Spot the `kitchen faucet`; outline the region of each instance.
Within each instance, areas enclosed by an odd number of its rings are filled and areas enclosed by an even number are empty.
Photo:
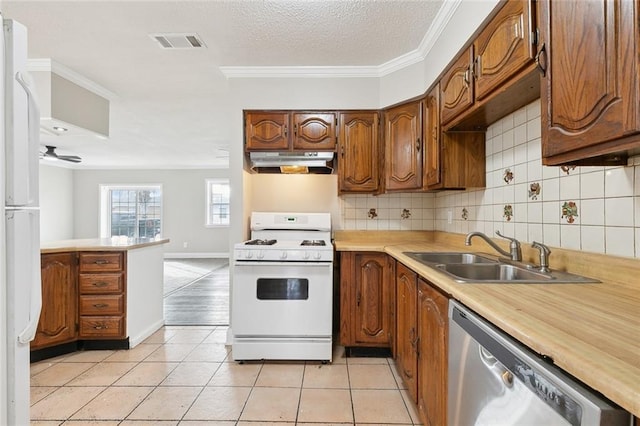
[[[540,252],[539,256],[540,260],[540,266],[538,269],[542,272],[550,272],[549,263],[549,256],[551,251],[546,245],[534,241],[532,244],[532,247],[538,249]]]
[[[487,236],[483,233],[478,231],[469,233],[466,235],[465,245],[470,246],[471,244],[471,240],[474,236],[478,236],[485,240],[488,244],[501,254],[509,258],[514,261],[522,261],[522,256],[520,242],[513,238],[502,235],[497,229],[496,232],[497,235],[510,241],[510,253],[502,249]]]

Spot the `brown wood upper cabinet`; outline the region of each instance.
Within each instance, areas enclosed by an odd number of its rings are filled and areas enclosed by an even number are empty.
[[[535,11],[534,0],[510,0],[505,2],[468,47],[451,64],[440,80],[441,121],[444,130],[480,130],[519,108],[538,98],[540,94],[540,83],[534,60],[535,48],[533,39]]]
[[[507,2],[498,13],[483,30],[475,40],[473,44],[475,55],[473,70],[475,85],[475,95],[477,100],[482,99],[522,69],[533,62],[535,50],[531,40],[531,35],[533,28],[532,21],[536,11],[532,9],[531,1],[512,0]]]
[[[474,85],[472,80],[473,46],[470,46],[467,50],[463,52],[447,70],[440,80],[441,124],[446,124],[470,107],[474,101]]]
[[[440,124],[439,91],[437,84],[427,95],[424,101],[423,123],[424,149],[424,186],[426,190],[447,189],[457,189],[477,187],[484,187],[486,183],[485,162],[485,132],[457,132],[446,133],[442,132]]]
[[[587,3],[551,0],[538,2],[540,27],[539,58],[540,66],[545,72],[542,81],[541,99],[542,149],[543,164],[556,165],[569,163],[587,165],[623,163],[628,151],[640,145],[640,54],[639,1],[625,0],[594,0]]]
[[[245,111],[245,151],[285,151],[289,150],[312,151],[335,151],[337,139],[336,135],[337,121],[336,112],[296,111]]]
[[[385,191],[420,190],[423,185],[423,152],[422,129],[422,101],[413,101],[392,108],[385,111]]]
[[[338,190],[339,194],[348,193],[378,193],[380,186],[380,171],[382,166],[381,161],[379,141],[379,115],[377,111],[360,111],[358,112],[344,112],[339,114],[338,178]]]

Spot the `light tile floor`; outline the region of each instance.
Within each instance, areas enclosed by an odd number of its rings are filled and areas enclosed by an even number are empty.
[[[243,425],[247,426],[308,425],[320,426],[332,424],[403,425],[419,424],[416,408],[401,382],[391,358],[345,358],[343,348],[336,346],[332,365],[315,362],[285,362],[281,361],[236,363],[230,357],[230,347],[225,347],[226,327],[192,327],[166,326],[132,350],[79,352],[31,364],[31,425],[95,425],[99,426],[188,425]]]

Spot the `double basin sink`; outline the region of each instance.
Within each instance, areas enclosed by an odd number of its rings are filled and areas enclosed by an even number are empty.
[[[442,271],[458,282],[525,283],[592,283],[600,281],[593,279],[560,271],[543,272],[537,271],[535,266],[516,262],[511,263],[473,253],[457,252],[405,252],[402,253],[425,265]]]

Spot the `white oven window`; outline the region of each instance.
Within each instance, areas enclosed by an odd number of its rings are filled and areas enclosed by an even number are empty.
[[[260,300],[307,300],[309,295],[309,280],[304,278],[257,278],[257,298]]]

